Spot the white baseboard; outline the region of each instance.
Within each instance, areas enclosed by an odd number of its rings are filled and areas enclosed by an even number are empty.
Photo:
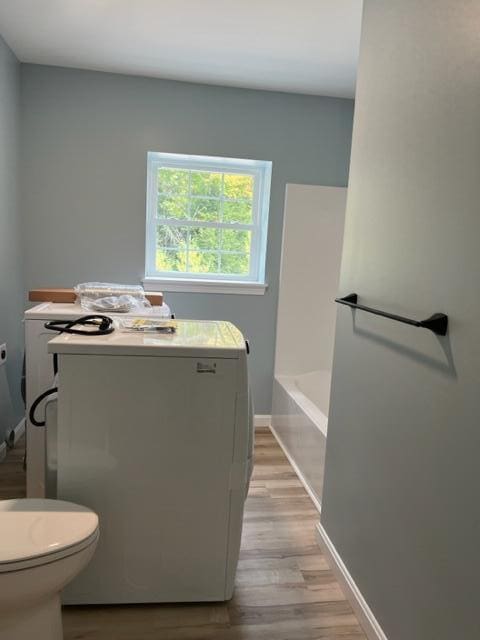
[[[368,639],[369,640],[388,640],[375,617],[333,544],[320,521],[316,526],[317,541],[328,559],[333,572],[341,586],[357,617]]]
[[[271,425],[271,415],[261,414],[256,414],[254,417],[254,424],[255,428],[262,427],[270,427]]]
[[[0,462],[1,462],[5,459],[7,451],[7,447],[6,442],[4,442],[0,444]]]
[[[26,422],[24,417],[10,433],[8,439],[8,446],[13,447],[16,445],[20,438],[24,435]]]
[[[321,504],[316,496],[310,487],[305,477],[285,446],[281,438],[278,434],[273,425],[270,425],[270,429],[282,450],[303,486],[307,492],[315,507],[320,514],[321,510]]]

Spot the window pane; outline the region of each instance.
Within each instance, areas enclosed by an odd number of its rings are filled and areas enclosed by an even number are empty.
[[[221,273],[231,275],[240,275],[244,276],[249,274],[249,267],[250,257],[246,254],[229,254],[221,253],[220,268]]]
[[[224,174],[224,198],[237,199],[241,198],[249,200],[253,199],[254,177],[250,175],[232,174]]]
[[[220,241],[220,234],[219,229],[202,227],[197,228],[193,226],[190,230],[190,249],[194,250],[198,249],[216,251],[219,249]]]
[[[187,243],[187,237],[188,229],[184,227],[175,227],[161,224],[157,226],[157,246],[159,249],[166,248],[172,248],[185,250]]]
[[[223,204],[223,221],[227,222],[248,224],[252,223],[253,214],[251,202],[245,201],[225,201]]]
[[[156,254],[156,271],[163,271],[186,272],[186,267],[187,263],[185,251],[179,251],[175,250],[158,248]]]
[[[195,171],[191,171],[191,194],[200,196],[219,197],[221,196],[222,182],[222,174],[218,173]]]
[[[206,278],[232,280],[254,280],[263,276],[266,237],[263,232],[268,218],[268,204],[271,170],[271,162],[230,158],[225,159],[149,152],[148,157],[147,230],[147,246],[156,249],[147,251],[147,272],[170,275],[177,273],[187,278],[191,272],[191,279]]]
[[[205,252],[189,251],[189,273],[208,273],[213,274],[219,272],[218,263],[218,252]]]
[[[250,253],[251,237],[251,231],[242,231],[223,229],[222,232],[222,240],[221,249],[224,251],[232,251],[244,253]]]
[[[195,198],[191,200],[190,214],[192,220],[218,222],[220,209],[220,201],[218,200]]]
[[[159,217],[178,219],[184,219],[188,217],[188,198],[181,197],[159,196],[157,203],[157,213]]]
[[[189,171],[181,169],[159,168],[157,176],[157,185],[158,193],[168,194],[180,196],[188,196],[189,184]]]

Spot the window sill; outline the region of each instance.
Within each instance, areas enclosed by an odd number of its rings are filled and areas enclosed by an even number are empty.
[[[146,290],[153,291],[182,292],[201,293],[233,294],[256,295],[264,295],[268,285],[263,283],[238,281],[227,281],[186,279],[160,278],[146,276],[142,281]]]

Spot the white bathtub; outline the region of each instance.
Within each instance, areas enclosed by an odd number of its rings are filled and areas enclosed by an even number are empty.
[[[319,370],[296,376],[276,375],[274,380],[273,395],[272,426],[276,436],[317,506],[320,510],[323,485],[324,466],[331,378],[331,371]]]

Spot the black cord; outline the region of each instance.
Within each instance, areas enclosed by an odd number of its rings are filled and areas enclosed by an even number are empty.
[[[106,335],[112,333],[114,330],[112,318],[104,315],[86,315],[74,320],[53,320],[45,323],[44,328],[62,333],[67,333],[79,335],[95,336],[96,335]],[[73,328],[76,326],[93,326],[97,328],[93,330],[77,329]]]
[[[102,315],[87,315],[74,320],[55,320],[49,321],[44,324],[44,328],[62,333],[91,336],[104,335],[111,334],[114,330],[112,318]],[[29,420],[34,426],[41,427],[45,426],[46,420],[40,421],[35,418],[35,412],[40,403],[48,396],[58,392],[57,386],[47,390],[37,397],[30,407],[29,414]],[[55,376],[58,371],[58,361],[57,354],[54,354],[53,363]],[[91,326],[96,328],[91,330],[85,329],[75,329],[76,326]]]
[[[29,420],[34,426],[41,427],[45,426],[47,420],[39,421],[35,418],[35,412],[39,404],[47,397],[57,392],[59,388],[54,387],[44,392],[39,396],[36,399],[32,404],[30,408],[29,415]]]

